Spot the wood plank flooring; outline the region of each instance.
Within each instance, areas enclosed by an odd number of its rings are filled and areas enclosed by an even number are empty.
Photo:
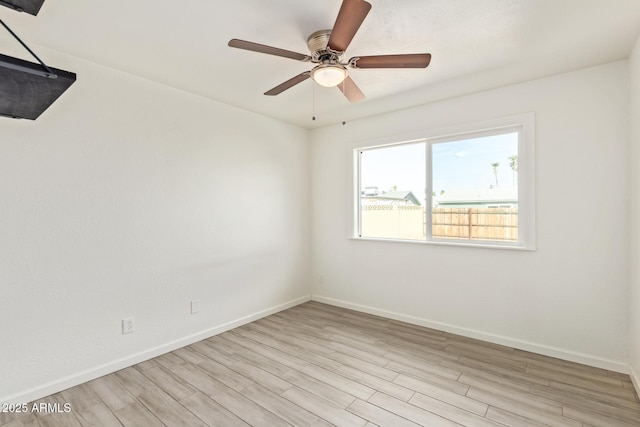
[[[309,302],[43,399],[35,403],[71,404],[71,412],[11,414],[0,413],[0,426],[5,427],[32,426],[318,426],[468,426],[472,427],[523,426],[594,427],[640,426],[640,402],[628,376],[412,325],[313,302]]]

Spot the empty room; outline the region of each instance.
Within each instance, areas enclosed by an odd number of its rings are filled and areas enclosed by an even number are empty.
[[[0,426],[542,426],[600,427],[640,425],[640,4],[637,0],[320,0],[156,1],[0,0]]]

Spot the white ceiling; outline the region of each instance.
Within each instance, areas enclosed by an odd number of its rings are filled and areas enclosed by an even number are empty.
[[[640,0],[370,0],[372,9],[347,51],[346,56],[428,52],[434,56],[428,69],[383,70],[352,70],[351,76],[368,98],[358,104],[350,104],[336,88],[323,88],[308,80],[275,97],[264,96],[263,92],[312,67],[308,63],[226,47],[230,38],[238,38],[307,54],[306,37],[314,31],[332,27],[342,0],[127,0],[46,0],[37,18],[0,7],[0,17],[29,44],[49,48],[206,97],[308,128],[347,121],[445,98],[627,58],[640,34]],[[11,39],[1,38],[0,53],[4,52]],[[311,120],[315,103],[316,122]],[[64,69],[64,63],[50,65]]]

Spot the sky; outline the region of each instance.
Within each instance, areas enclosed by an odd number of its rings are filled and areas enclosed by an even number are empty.
[[[496,185],[496,178],[493,172],[492,163],[498,163],[498,187],[512,186],[514,182],[509,156],[517,155],[517,133],[506,134],[448,142],[434,143],[432,155],[433,169],[433,191],[437,193],[454,189],[488,188]],[[411,190],[419,200],[424,201],[426,184],[425,150],[428,145],[421,142],[364,150],[361,159],[361,176],[362,188],[374,186],[389,192],[395,185],[398,191]]]

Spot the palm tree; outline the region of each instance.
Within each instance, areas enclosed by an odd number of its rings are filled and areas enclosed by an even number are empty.
[[[491,163],[491,165],[493,169],[493,173],[495,177],[496,185],[496,189],[499,185],[498,180],[498,172],[497,170],[500,165],[499,161],[494,163]]]
[[[517,155],[513,155],[508,157],[510,161],[510,163],[509,164],[512,170],[512,181],[515,186],[516,177],[518,170],[518,157]]]

